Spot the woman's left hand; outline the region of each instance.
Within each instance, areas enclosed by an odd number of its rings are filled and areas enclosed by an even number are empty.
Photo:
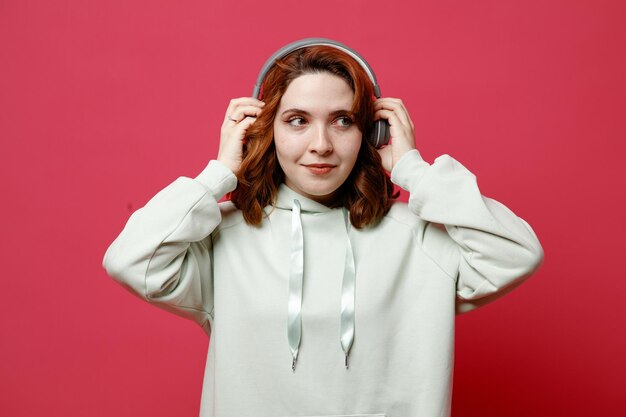
[[[383,167],[390,173],[396,162],[408,151],[415,149],[414,125],[410,117],[406,108],[400,99],[392,98],[380,98],[375,101],[374,106],[375,111],[374,120],[385,119],[389,122],[391,139],[390,144],[378,150],[382,160]]]

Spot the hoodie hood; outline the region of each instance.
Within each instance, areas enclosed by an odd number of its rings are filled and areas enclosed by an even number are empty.
[[[278,187],[278,196],[274,206],[276,208],[288,210],[292,210],[293,206],[293,201],[297,199],[300,203],[302,212],[307,213],[326,213],[334,210],[338,210],[338,208],[330,208],[322,204],[301,195],[296,192],[283,183]]]

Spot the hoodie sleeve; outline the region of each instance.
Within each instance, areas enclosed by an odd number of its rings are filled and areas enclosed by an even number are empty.
[[[104,257],[103,266],[111,277],[143,299],[167,310],[198,322],[208,334],[212,320],[213,290],[211,271],[211,232],[219,225],[221,218],[218,200],[236,187],[236,177],[228,168],[216,161],[211,161],[205,170],[194,179],[181,177],[154,196],[147,204],[132,215],[121,233],[109,247]]]
[[[396,164],[392,172],[392,182],[410,192],[409,209],[427,223],[421,237],[424,250],[457,282],[457,312],[461,313],[483,305],[506,293],[521,283],[537,269],[543,260],[543,249],[530,226],[501,203],[481,195],[474,175],[450,156],[444,155],[436,159],[432,165],[424,161],[416,149],[404,155]]]

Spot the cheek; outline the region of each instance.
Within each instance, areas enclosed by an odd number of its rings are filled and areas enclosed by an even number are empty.
[[[283,159],[287,148],[285,138],[284,132],[282,132],[280,128],[275,125],[274,124],[273,134],[274,140],[273,138],[276,153],[280,163]]]
[[[277,156],[280,163],[283,164],[287,160],[291,158],[293,151],[292,147],[289,145],[289,141],[284,138],[285,137],[280,136],[276,137],[275,135],[274,142]]]
[[[274,130],[274,143],[277,155],[280,161],[288,163],[296,160],[306,152],[306,142],[299,137],[291,135],[285,132],[278,130]]]
[[[344,143],[340,150],[342,154],[343,159],[350,161],[353,163],[357,160],[360,149],[362,145],[362,139],[360,134],[357,136],[353,137],[346,141]]]
[[[293,169],[299,158],[299,155],[294,151],[294,147],[290,145],[290,141],[285,139],[284,137],[275,138],[275,145],[277,160],[284,173],[289,176]]]

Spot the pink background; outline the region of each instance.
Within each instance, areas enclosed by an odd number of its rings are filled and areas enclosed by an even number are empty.
[[[55,0],[0,0],[0,131],[2,298],[0,305],[0,416],[196,416],[208,340],[197,326],[139,301],[108,278],[100,265],[104,251],[123,226],[130,213],[179,175],[195,176],[216,153],[219,128],[229,98],[249,94],[261,64],[277,48],[300,37],[323,36],[343,41],[363,54],[377,72],[383,95],[404,98],[417,127],[417,145],[427,160],[448,152],[477,174],[483,193],[505,203],[533,226],[545,247],[546,263],[535,277],[501,301],[458,319],[453,416],[571,416],[612,415],[624,406],[617,399],[626,386],[625,290],[626,116],[625,3],[621,1],[528,0],[330,1],[295,1]]]

